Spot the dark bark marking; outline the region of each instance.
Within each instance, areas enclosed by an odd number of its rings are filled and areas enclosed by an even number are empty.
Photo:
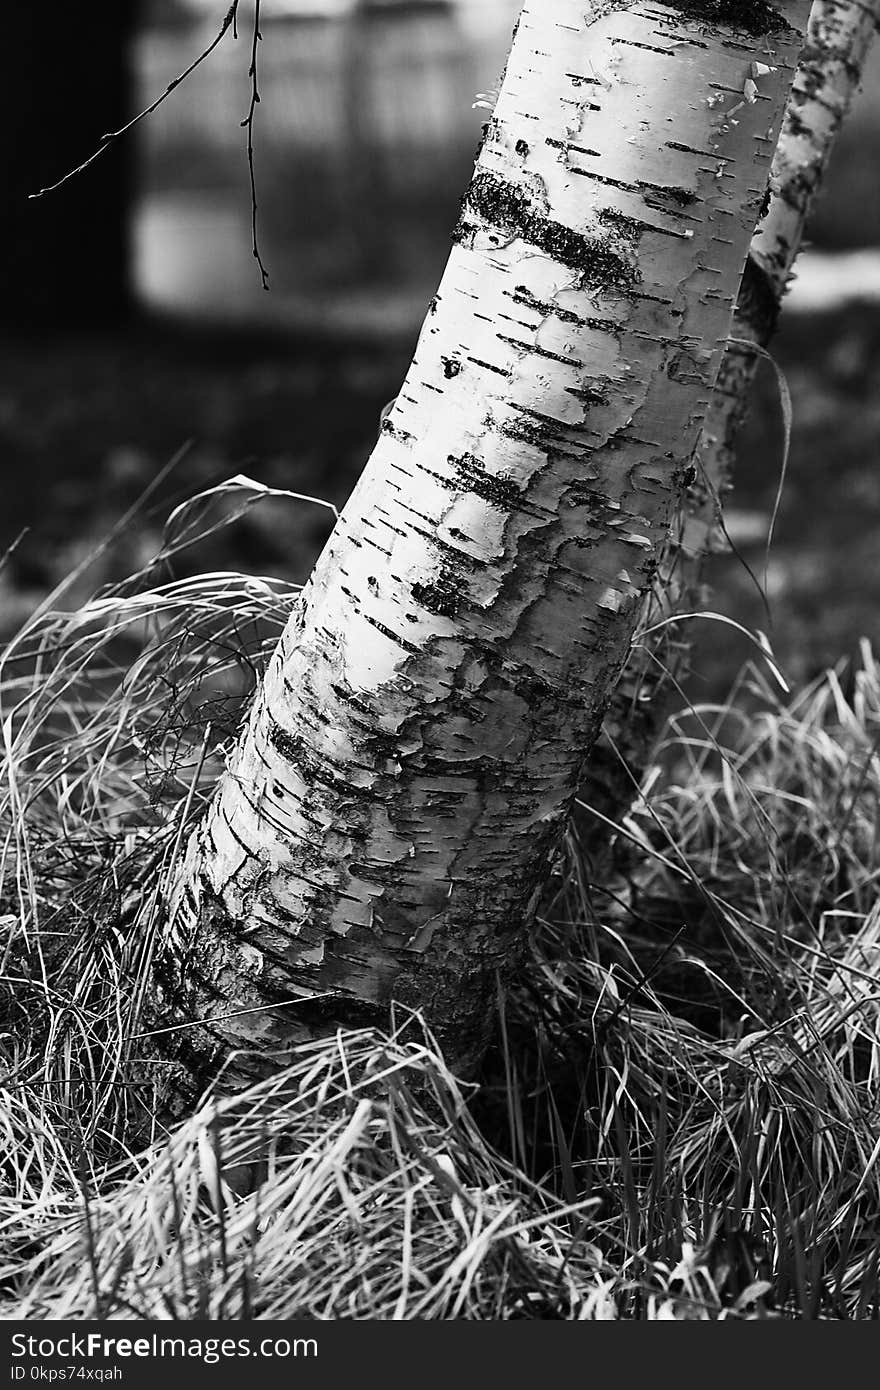
[[[508,370],[474,357],[469,357],[468,360],[473,364],[477,366],[506,378],[509,376]]]
[[[534,343],[525,342],[499,333],[496,335],[498,339],[517,350],[526,352],[576,368],[580,368],[584,365],[581,360],[553,352],[543,348]],[[611,329],[617,329],[617,324],[611,324]]]
[[[414,583],[411,587],[411,592],[415,600],[428,611],[442,617],[455,617],[459,612],[466,597],[462,590],[461,579],[450,566],[441,564],[439,574],[431,581]]]
[[[362,610],[362,618],[388,639],[409,653],[414,655],[420,652],[420,647],[408,641],[381,622]]]
[[[670,0],[670,7],[690,20],[731,28],[759,37],[772,32],[780,33],[791,32],[791,27],[773,6],[762,0]]]
[[[572,152],[582,154],[587,156],[601,158],[601,152],[593,149],[570,142],[563,141],[557,138],[547,137],[545,140],[545,144],[552,148],[562,149],[567,152]]]
[[[712,159],[717,159],[717,152],[702,150],[677,141],[666,141],[666,148],[697,155]],[[732,163],[735,161],[725,155],[726,161]]]
[[[580,233],[547,218],[536,211],[527,192],[506,180],[484,171],[475,175],[465,200],[465,206],[511,237],[518,237],[546,252],[559,262],[583,274],[587,283],[603,285],[614,284],[622,289],[634,286],[640,280],[640,273],[634,264],[616,250],[610,238]],[[474,225],[462,217],[454,234],[454,242],[461,242],[475,230]]]
[[[623,45],[646,51],[653,52],[665,56],[675,57],[675,53],[674,49],[662,48],[658,46],[632,40],[621,37],[615,37],[611,39],[611,46]]]
[[[453,563],[473,571],[485,570],[489,563],[480,557],[475,556],[448,543],[434,533],[414,524],[410,527],[414,533],[422,536],[425,540],[442,554],[447,555]]]
[[[506,291],[507,295],[515,302],[531,309],[545,317],[554,316],[561,321],[581,327],[586,326],[587,321],[572,311],[564,309],[554,303],[540,300],[525,286],[517,286],[513,292]]]
[[[594,388],[584,387],[574,387],[570,386],[565,388],[566,393],[582,401],[588,405],[604,405],[608,403],[608,398],[607,394]]]
[[[590,85],[597,86],[601,85],[597,77],[569,72],[564,75],[577,85]]]
[[[503,475],[489,474],[483,462],[470,452],[457,457],[450,454],[448,461],[453,468],[457,485],[462,491],[469,492],[502,511],[509,512],[521,505],[524,495],[524,489],[512,479]]]
[[[602,221],[619,227],[622,231],[626,231],[635,236],[639,236],[644,232],[648,232],[686,240],[691,237],[688,231],[658,226],[630,216],[614,209],[606,208],[599,214]],[[587,171],[572,169],[570,173],[591,178],[594,177]]]

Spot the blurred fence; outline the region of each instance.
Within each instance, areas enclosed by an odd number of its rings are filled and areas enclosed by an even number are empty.
[[[417,323],[440,275],[486,111],[473,108],[477,93],[491,91],[500,77],[520,0],[265,0],[264,41],[259,48],[259,102],[255,134],[261,249],[271,272],[272,295],[263,295],[251,252],[250,190],[241,120],[250,105],[250,34],[246,12],[237,41],[229,33],[209,58],[140,129],[142,199],[135,228],[138,284],[147,301],[195,314],[336,328],[408,331]],[[839,143],[810,235],[817,243],[837,248],[880,244],[880,45],[876,46],[862,94]],[[197,0],[200,13],[179,11],[178,23],[147,28],[136,46],[136,66],[142,102],[158,94],[216,36],[222,1]]]
[[[423,307],[439,276],[486,112],[473,107],[476,96],[497,84],[507,51],[518,0],[482,0],[478,24],[466,21],[458,5],[427,3],[354,10],[344,15],[269,18],[259,50],[259,92],[255,136],[261,248],[271,273],[272,296],[262,295],[250,250],[250,194],[242,120],[250,103],[249,33],[227,37],[203,64],[141,128],[142,196],[136,236],[140,287],[149,300],[222,315],[343,320],[354,326],[405,326]],[[136,48],[136,66],[142,102],[158,94],[216,33],[216,18],[145,31]]]

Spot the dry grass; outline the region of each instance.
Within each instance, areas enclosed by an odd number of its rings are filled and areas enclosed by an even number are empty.
[[[528,971],[499,1001],[497,1037],[479,1089],[460,1086],[416,1018],[404,1018],[391,1036],[354,1032],[303,1047],[286,1072],[129,1149],[151,1107],[132,1077],[146,1046],[141,1014],[164,897],[188,826],[204,805],[247,697],[295,597],[273,581],[218,574],[176,581],[167,568],[176,552],[260,494],[240,480],[176,516],[164,552],[147,574],[71,613],[47,607],[9,645],[0,664],[4,773],[0,805],[0,1041],[3,1051],[0,1217],[0,1314],[7,1317],[442,1318],[865,1318],[878,1316],[878,1046],[880,670],[867,649],[847,694],[833,673],[786,706],[751,676],[750,710],[693,708],[674,721],[644,794],[616,834],[614,880],[596,887],[573,828],[533,933]]]

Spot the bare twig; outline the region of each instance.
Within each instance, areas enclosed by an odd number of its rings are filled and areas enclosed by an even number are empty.
[[[193,62],[171,81],[159,97],[120,128],[104,134],[98,147],[81,163],[68,171],[57,182],[46,186],[29,195],[31,199],[39,198],[60,188],[75,176],[83,172],[92,164],[117,140],[126,134],[143,119],[153,113],[184,80],[201,65],[219,44],[231,27],[233,37],[237,37],[236,19],[241,0],[233,0],[223,20],[219,31],[212,41]],[[256,0],[257,15],[259,14],[260,0]]]
[[[247,115],[241,124],[247,132],[247,154],[251,194],[252,222],[252,253],[258,265],[264,291],[269,289],[269,273],[263,261],[259,247],[258,232],[258,207],[254,163],[253,131],[256,107],[261,101],[258,88],[258,45],[263,40],[260,28],[261,6],[262,0],[254,0],[254,13],[251,54],[251,62],[248,74],[251,80],[251,98]]]

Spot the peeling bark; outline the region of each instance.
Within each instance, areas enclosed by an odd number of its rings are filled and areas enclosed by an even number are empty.
[[[775,331],[782,302],[802,241],[804,228],[839,131],[860,81],[870,44],[880,22],[880,0],[815,0],[772,167],[768,204],[753,237],[737,302],[731,342],[724,356],[697,455],[688,501],[677,520],[639,626],[647,630],[677,613],[703,608],[702,568],[705,556],[727,544],[720,527],[720,501],[732,486],[737,440],[745,421],[760,356],[748,344],[766,349]],[[595,748],[580,795],[589,805],[613,822],[625,815],[663,729],[670,702],[687,669],[691,651],[686,627],[674,624],[635,648],[616,689],[605,723],[606,736]],[[587,818],[583,828],[596,871],[600,874],[608,845],[608,824]]]
[[[273,1068],[296,1041],[344,1022],[386,1021],[392,1001],[423,1008],[455,1066],[472,1067],[485,1042],[497,977],[514,967],[537,899],[683,489],[720,365],[745,256],[763,201],[779,123],[807,23],[808,0],[660,4],[529,0],[519,21],[501,93],[463,207],[448,265],[424,325],[410,371],[364,472],[289,622],[206,818],[192,838],[170,912],[161,972],[163,1005],[174,1018],[216,1020],[188,1030],[187,1067],[206,1070],[235,1049],[251,1049],[228,1073],[228,1085]],[[754,103],[742,98],[754,59],[768,65]]]

